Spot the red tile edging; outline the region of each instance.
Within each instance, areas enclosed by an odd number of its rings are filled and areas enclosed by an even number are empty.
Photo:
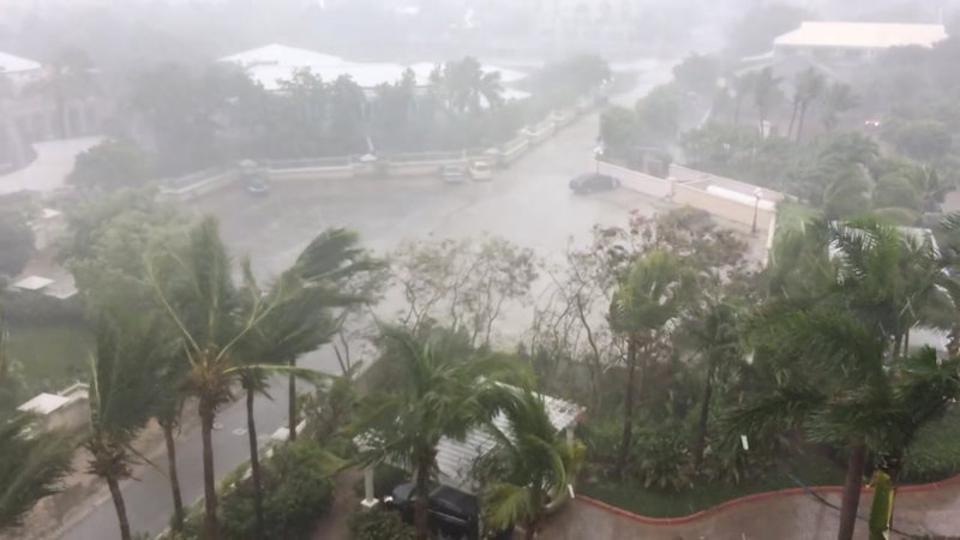
[[[814,486],[807,488],[798,487],[752,494],[729,500],[703,510],[688,515],[675,517],[653,517],[637,514],[624,509],[581,494],[576,494],[576,499],[605,511],[648,525],[671,526],[684,524],[699,520],[732,507],[773,498],[792,496],[812,491],[818,493],[842,493],[842,486]],[[905,485],[897,488],[898,493],[920,492],[937,490],[947,485],[960,481],[960,474],[941,481],[924,484]],[[872,488],[864,487],[863,492],[871,492]]]

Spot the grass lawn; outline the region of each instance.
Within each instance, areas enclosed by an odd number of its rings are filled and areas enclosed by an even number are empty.
[[[47,325],[19,324],[10,326],[7,353],[16,363],[16,368],[24,384],[25,400],[40,392],[56,392],[78,380],[87,380],[89,375],[89,359],[93,346],[93,337],[89,330],[81,326],[61,323]]]
[[[579,487],[579,491],[588,496],[627,510],[650,517],[678,517],[698,512],[728,500],[755,493],[789,488],[800,487],[800,482],[808,486],[823,485],[838,485],[843,483],[843,470],[824,457],[811,455],[803,458],[790,460],[777,470],[772,471],[760,478],[744,481],[738,484],[728,483],[707,483],[695,485],[688,490],[677,492],[605,483],[588,484],[584,482]]]

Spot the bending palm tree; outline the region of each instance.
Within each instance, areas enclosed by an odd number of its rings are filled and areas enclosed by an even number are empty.
[[[572,446],[566,442],[551,422],[542,398],[530,392],[524,392],[502,410],[508,422],[506,432],[492,423],[490,429],[498,442],[498,447],[489,459],[489,476],[496,479],[484,492],[486,522],[495,529],[506,529],[515,524],[523,524],[526,539],[534,539],[547,511],[547,505],[565,497],[568,484],[573,477],[582,456],[582,448],[576,443]]]
[[[397,361],[394,385],[388,392],[371,395],[366,405],[369,409],[359,424],[364,445],[370,449],[365,452],[365,460],[369,463],[385,460],[411,468],[415,475],[415,522],[418,540],[426,540],[429,534],[428,521],[429,483],[437,468],[436,458],[438,445],[444,437],[463,439],[472,428],[491,419],[498,409],[513,398],[508,388],[495,382],[498,378],[512,374],[516,371],[498,359],[456,357],[448,342],[419,338],[406,330],[387,328],[384,332],[389,355],[381,361]]]
[[[85,445],[92,457],[89,463],[89,471],[107,481],[117,514],[121,539],[130,540],[131,531],[119,482],[130,476],[136,452],[131,447],[132,442],[153,414],[159,391],[155,370],[158,364],[156,358],[162,347],[153,336],[161,335],[148,327],[135,329],[136,322],[121,330],[103,321],[97,335],[97,351],[94,359],[90,397],[91,419],[91,434]]]
[[[614,295],[609,316],[611,329],[625,338],[627,344],[626,365],[627,369],[622,436],[617,468],[621,474],[626,466],[632,441],[633,414],[638,372],[641,386],[646,383],[646,373],[650,355],[654,355],[660,333],[668,322],[678,316],[693,278],[677,258],[661,250],[654,250],[636,261]]]

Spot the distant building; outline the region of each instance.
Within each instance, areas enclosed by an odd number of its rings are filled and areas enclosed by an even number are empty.
[[[31,143],[56,139],[69,139],[99,134],[106,114],[106,103],[92,91],[71,93],[55,91],[55,74],[53,69],[38,62],[0,51],[0,174],[19,168],[31,161],[35,155]]]
[[[372,89],[384,83],[393,83],[401,80],[406,69],[412,69],[418,86],[429,86],[429,77],[436,64],[431,62],[420,62],[407,65],[385,62],[361,62],[348,60],[340,57],[306,49],[291,47],[279,44],[271,44],[221,58],[220,62],[231,63],[244,69],[252,79],[260,83],[268,90],[277,90],[281,81],[290,81],[297,71],[307,69],[325,81],[332,81],[343,75],[349,76],[360,86],[365,89]],[[484,71],[500,71],[502,83],[509,83],[527,77],[524,73],[492,66],[483,66]],[[520,97],[517,92],[508,92],[506,97]]]
[[[809,22],[803,22],[799,28],[779,36],[774,40],[774,56],[781,58],[796,56],[810,56],[819,60],[833,63],[856,62],[866,60],[885,50],[895,47],[915,46],[929,48],[948,37],[944,26],[939,24],[866,23],[862,22]]]

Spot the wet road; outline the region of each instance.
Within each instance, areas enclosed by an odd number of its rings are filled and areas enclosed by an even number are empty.
[[[474,237],[485,234],[502,236],[518,244],[535,249],[540,256],[553,261],[562,257],[570,241],[587,240],[593,224],[624,224],[629,211],[654,212],[649,199],[625,189],[583,197],[573,195],[566,185],[571,177],[594,169],[592,156],[597,130],[597,115],[590,115],[567,127],[522,158],[509,169],[499,172],[491,182],[447,185],[438,178],[400,179],[301,180],[273,184],[270,196],[256,198],[239,189],[228,189],[191,204],[195,211],[219,216],[224,238],[236,256],[250,255],[257,275],[270,276],[285,268],[315,234],[330,226],[345,226],[358,230],[365,245],[383,254],[407,239]],[[172,508],[167,480],[161,472],[146,468],[138,472],[138,478],[122,485],[132,529],[156,534],[165,528]],[[247,459],[244,404],[240,401],[224,409],[218,418],[223,427],[214,434],[217,477],[221,477]],[[185,501],[195,501],[203,494],[199,431],[182,432],[178,442],[179,472]],[[117,536],[116,516],[108,497],[61,536],[70,540],[101,540]],[[269,434],[286,422],[285,388],[278,379],[273,387],[276,401],[259,399],[255,413],[260,434]],[[305,366],[333,373],[340,373],[332,349],[325,347],[300,361]],[[662,81],[669,69],[646,75],[641,83],[644,87]]]

